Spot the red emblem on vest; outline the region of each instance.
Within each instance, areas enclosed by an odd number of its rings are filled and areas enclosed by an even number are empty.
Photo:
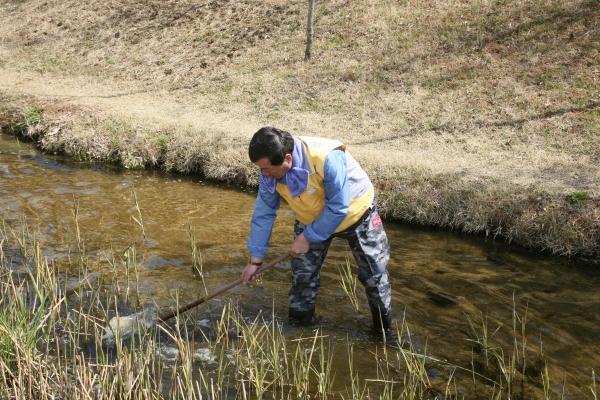
[[[381,216],[377,216],[371,219],[371,223],[373,228],[377,228],[377,227],[382,225],[382,221],[380,217]]]

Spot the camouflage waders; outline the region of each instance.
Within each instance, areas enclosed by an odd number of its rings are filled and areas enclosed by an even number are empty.
[[[291,263],[292,275],[292,284],[289,294],[289,320],[307,324],[312,318],[315,308],[316,294],[320,284],[320,269],[324,260],[333,237],[339,237],[347,240],[358,267],[358,278],[365,288],[373,318],[375,329],[387,331],[391,328],[391,289],[387,265],[390,253],[390,246],[378,212],[374,206],[367,210],[361,219],[351,227],[319,243],[311,243],[307,253],[293,258]],[[303,232],[305,225],[296,220],[294,229],[296,237]]]

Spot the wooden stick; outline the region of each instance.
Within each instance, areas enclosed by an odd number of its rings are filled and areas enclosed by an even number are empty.
[[[176,311],[158,317],[158,321],[164,322],[173,317],[199,305],[227,291],[243,282],[243,278],[240,278],[235,281],[206,296],[184,306],[180,308]],[[278,257],[267,264],[258,268],[255,274],[259,274],[271,267],[277,263],[282,261],[291,255],[291,252],[287,252],[287,253]]]

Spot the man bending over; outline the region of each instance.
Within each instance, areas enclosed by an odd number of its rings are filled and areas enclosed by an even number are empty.
[[[294,239],[291,250],[292,285],[289,294],[289,321],[304,324],[310,323],[315,311],[316,294],[320,284],[320,270],[333,237],[343,238],[347,240],[358,266],[358,278],[365,288],[376,331],[393,336],[391,309],[391,290],[387,265],[389,258],[390,246],[380,217],[376,209],[374,187],[361,167],[347,151],[344,144],[335,140],[307,137],[294,137],[289,133],[273,127],[264,127],[255,133],[249,145],[249,156],[251,161],[260,168],[260,183],[251,223],[251,230],[247,245],[252,257],[242,273],[244,284],[259,278],[255,273],[267,251],[272,229],[282,197],[286,200],[295,214]]]

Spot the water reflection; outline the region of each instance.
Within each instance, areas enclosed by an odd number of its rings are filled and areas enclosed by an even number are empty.
[[[393,249],[389,267],[392,280],[394,314],[397,322],[407,318],[414,346],[443,362],[429,371],[430,379],[446,379],[449,372],[443,365],[454,365],[475,370],[483,368],[486,352],[474,341],[486,331],[492,348],[518,352],[504,354],[508,363],[509,357],[525,358],[532,389],[524,389],[521,398],[536,398],[541,383],[540,366],[547,362],[557,391],[565,392],[565,398],[587,397],[593,369],[600,370],[599,333],[600,277],[597,260],[559,259],[506,245],[499,240],[387,222],[386,228]],[[243,188],[204,182],[201,177],[164,174],[158,171],[125,171],[105,165],[80,164],[41,154],[24,144],[18,145],[8,136],[0,134],[0,215],[6,222],[37,227],[45,254],[59,262],[66,261],[73,252],[75,239],[79,234],[86,251],[89,272],[108,279],[114,274],[107,259],[121,259],[124,250],[135,243],[139,265],[139,303],[162,307],[173,304],[172,292],[179,288],[182,302],[192,302],[201,295],[199,280],[192,270],[189,234],[192,226],[201,253],[203,274],[210,292],[238,278],[246,260],[245,244],[255,195]],[[343,343],[349,338],[361,349],[373,348],[369,312],[363,293],[360,313],[355,311],[339,285],[338,268],[351,254],[343,241],[334,241],[322,273],[322,287],[318,294],[316,323],[334,344],[340,343],[338,385],[343,387],[347,361]],[[275,311],[278,318],[286,316],[290,276],[289,263],[283,262],[264,274],[263,283],[236,287],[214,304],[224,304],[226,298],[236,299],[248,316]],[[285,253],[292,242],[292,215],[288,209],[282,209],[273,232],[269,258]],[[476,386],[472,382],[472,372],[455,370],[461,385],[459,392],[477,398]],[[355,355],[358,370],[375,370],[378,364],[372,354],[367,350]],[[285,325],[286,333],[297,336],[311,331]],[[134,191],[139,203],[139,213],[133,197]],[[198,358],[208,357],[199,349]],[[164,358],[169,359],[169,350],[165,348]]]

